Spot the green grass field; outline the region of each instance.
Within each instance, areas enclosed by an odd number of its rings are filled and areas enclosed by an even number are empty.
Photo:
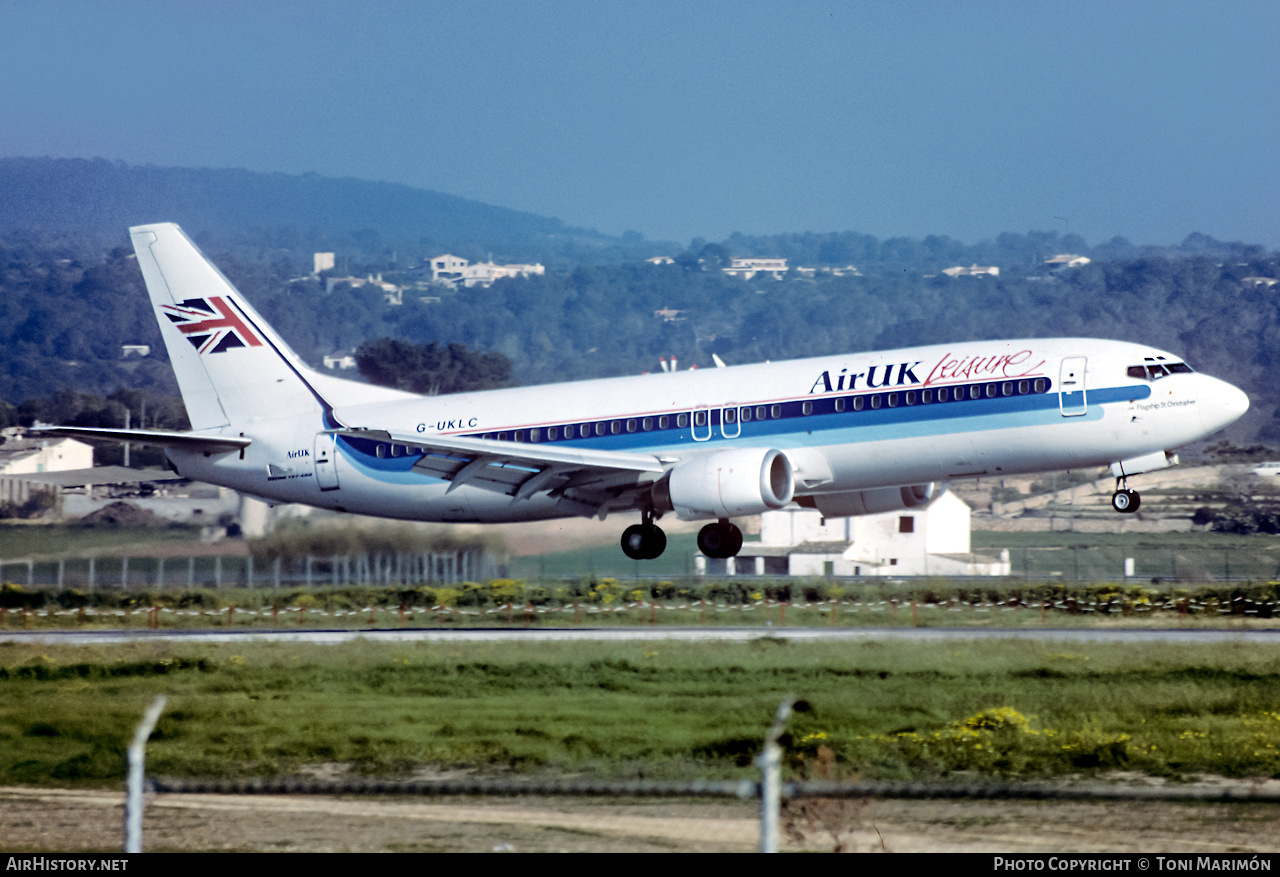
[[[990,776],[1031,777],[1122,769],[1172,777],[1202,772],[1235,776],[1280,776],[1280,647],[1220,643],[1202,646],[1055,645],[1018,642],[799,644],[766,638],[747,644],[399,644],[191,646],[182,644],[58,647],[0,643],[0,783],[111,785],[122,778],[124,745],[148,701],[162,692],[170,701],[149,747],[149,772],[177,776],[286,776],[327,765],[367,774],[402,776],[437,767],[603,777],[717,777],[753,775],[750,762],[782,696],[793,693],[813,707],[792,720],[785,742],[793,772],[828,747],[843,774],[872,778],[928,778],[964,772]]]

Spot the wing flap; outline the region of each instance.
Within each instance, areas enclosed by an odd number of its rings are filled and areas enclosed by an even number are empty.
[[[341,429],[331,431],[338,436],[403,445],[423,452],[414,469],[451,482],[450,491],[465,484],[505,494],[519,501],[543,492],[564,494],[569,488],[593,488],[593,494],[623,490],[660,477],[667,470],[663,460],[651,455],[490,440],[456,436],[404,436],[381,430],[359,429]]]

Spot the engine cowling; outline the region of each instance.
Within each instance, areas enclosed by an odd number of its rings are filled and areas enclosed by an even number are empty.
[[[793,467],[784,453],[775,449],[744,448],[720,451],[695,458],[673,468],[669,476],[655,486],[655,502],[660,508],[673,509],[680,519],[691,520],[751,515],[784,507],[791,501],[794,490]]]
[[[815,508],[828,518],[837,518],[919,508],[926,506],[947,490],[946,484],[928,483],[924,484],[808,496],[799,498],[797,502],[804,507]]]

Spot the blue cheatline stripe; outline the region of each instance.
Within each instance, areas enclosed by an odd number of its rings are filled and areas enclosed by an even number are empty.
[[[541,444],[609,450],[662,452],[695,446],[752,446],[766,443],[781,449],[846,444],[1049,425],[1065,422],[1092,422],[1103,418],[1101,405],[1150,398],[1152,390],[1146,384],[1089,390],[1087,413],[1066,418],[1061,414],[1059,393],[1051,390],[1043,393],[904,405],[905,389],[859,396],[831,396],[780,403],[783,415],[777,419],[753,420],[732,425],[741,431],[730,440],[720,436],[719,409],[711,409],[711,440],[694,441],[692,427],[625,433],[626,418],[601,421],[574,421],[574,427],[621,422],[623,433],[530,444],[531,448]],[[369,477],[389,483],[414,484],[444,480],[412,469],[422,453],[409,448],[410,454],[400,457],[376,457],[377,440],[340,437],[339,443],[346,451],[345,457]],[[885,402],[889,392],[897,392],[899,405],[890,409]],[[860,411],[851,410],[853,398],[862,398],[866,407]],[[837,398],[844,398],[847,410],[838,413],[833,409]],[[502,430],[468,433],[468,437],[495,436]],[[872,395],[881,396],[883,408],[869,408]],[[814,404],[814,414],[804,415],[802,407],[806,400]],[[950,386],[952,392],[986,384]],[[689,408],[669,414],[673,421],[678,414],[690,414]]]

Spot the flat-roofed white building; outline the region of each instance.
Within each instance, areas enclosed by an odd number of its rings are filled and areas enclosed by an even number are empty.
[[[942,270],[943,273],[950,277],[967,276],[976,276],[985,275],[998,276],[1000,272],[999,266],[979,266],[976,263],[969,267],[957,266]]]
[[[788,270],[786,258],[732,258],[730,267],[722,269],[725,273],[745,279],[750,279],[758,273],[771,273],[777,280]]]

